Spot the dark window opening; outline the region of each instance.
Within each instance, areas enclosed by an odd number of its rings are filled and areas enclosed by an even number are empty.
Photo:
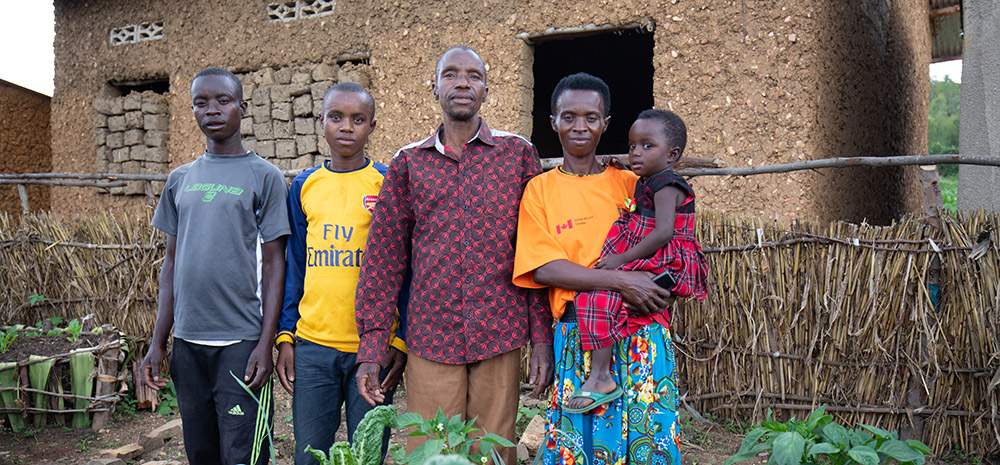
[[[132,92],[138,92],[151,91],[158,94],[165,94],[169,93],[169,78],[158,78],[156,79],[129,81],[109,81],[109,85],[114,93],[118,96],[125,96]]]
[[[549,117],[551,113],[550,102],[551,94],[561,77],[578,72],[587,72],[604,80],[611,89],[611,122],[597,149],[598,155],[627,153],[628,132],[637,115],[642,111],[653,107],[653,34],[644,29],[630,29],[581,37],[546,40],[535,45],[534,68],[534,102],[532,140],[543,158],[563,156],[557,134],[552,130]]]

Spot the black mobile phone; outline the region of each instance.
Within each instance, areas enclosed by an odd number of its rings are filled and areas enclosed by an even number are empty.
[[[676,282],[675,278],[671,275],[669,271],[664,271],[664,272],[652,278],[655,283],[661,287],[668,290],[672,290],[675,286]]]

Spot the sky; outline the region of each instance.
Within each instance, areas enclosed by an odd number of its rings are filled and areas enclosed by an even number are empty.
[[[53,2],[42,0],[3,0],[4,13],[0,19],[0,79],[28,88],[37,92],[51,96],[53,88],[54,62],[53,44],[54,38],[54,23]]]
[[[0,19],[0,63],[4,64],[0,72],[0,79],[2,79],[50,96],[53,90],[54,58],[53,48],[54,30],[53,2],[44,0],[3,0],[5,12]],[[932,80],[943,80],[945,75],[949,75],[952,81],[961,82],[961,60],[931,64],[930,75]]]

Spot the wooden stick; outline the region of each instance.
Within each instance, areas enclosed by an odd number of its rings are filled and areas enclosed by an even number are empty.
[[[23,213],[30,213],[30,206],[29,199],[26,187],[22,184],[18,184],[17,188],[20,199],[21,204]]]
[[[745,176],[763,174],[771,174],[823,168],[868,167],[879,167],[938,164],[965,164],[991,166],[1000,166],[1000,157],[975,156],[954,154],[955,155],[914,155],[879,157],[848,157],[828,158],[771,165],[765,165],[746,167],[716,168],[690,168],[674,170],[679,176]]]
[[[113,187],[121,187],[127,184],[124,182],[96,182],[74,181],[49,180],[41,179],[0,179],[0,185],[13,184],[20,186],[28,184],[76,187],[94,187],[107,189]]]

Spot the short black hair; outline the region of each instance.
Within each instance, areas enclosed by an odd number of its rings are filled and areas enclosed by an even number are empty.
[[[451,52],[458,50],[465,51],[469,52],[473,54],[478,58],[480,62],[484,64],[484,69],[483,82],[486,83],[485,64],[483,61],[481,56],[472,48],[468,46],[462,45],[457,45],[448,49],[440,55],[436,63],[435,68],[435,83],[440,76],[442,62],[444,57]]]
[[[361,85],[351,82],[340,82],[328,88],[325,93],[323,99],[323,107],[325,108],[327,100],[333,92],[347,92],[359,94],[368,100],[371,114],[370,117],[374,120],[376,107],[374,99],[370,92]]]
[[[662,126],[667,139],[680,148],[682,153],[686,147],[687,135],[687,131],[686,126],[682,119],[676,114],[668,110],[648,109],[643,111],[638,115],[637,120],[650,119],[660,122]]]
[[[565,92],[569,90],[585,90],[594,91],[598,93],[602,99],[604,116],[609,116],[611,103],[610,90],[607,84],[600,78],[584,72],[580,72],[563,77],[557,84],[551,96],[550,109],[551,114],[555,114],[559,97]]]
[[[239,78],[233,73],[225,69],[218,67],[209,67],[198,73],[192,80],[192,87],[195,80],[201,77],[208,76],[221,76],[230,80],[236,91],[236,96],[241,102],[243,99],[243,85]]]

